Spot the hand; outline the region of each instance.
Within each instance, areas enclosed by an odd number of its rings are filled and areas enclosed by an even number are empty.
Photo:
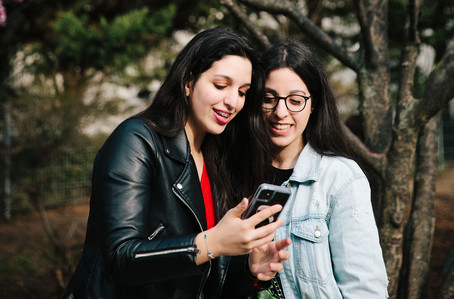
[[[272,279],[277,273],[283,269],[282,261],[288,260],[290,255],[288,251],[283,250],[291,244],[291,240],[288,238],[281,240],[277,241],[273,241],[269,243],[253,249],[253,250],[249,256],[249,266],[251,274],[257,277],[258,280],[264,280],[264,281]]]
[[[197,264],[205,262],[207,253],[206,248],[207,246],[214,256],[228,255],[233,256],[251,253],[254,248],[270,243],[275,237],[274,231],[283,223],[282,219],[256,229],[255,226],[276,213],[282,209],[282,205],[274,205],[263,210],[246,219],[241,219],[241,216],[248,206],[248,199],[244,198],[237,206],[229,210],[219,222],[216,226],[205,232],[200,234],[196,238],[197,248],[202,251],[197,256]],[[206,233],[206,245],[203,238]]]

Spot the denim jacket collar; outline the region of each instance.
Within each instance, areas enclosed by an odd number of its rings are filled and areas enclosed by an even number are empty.
[[[309,143],[307,143],[300,154],[295,165],[294,170],[289,180],[294,181],[301,183],[308,182],[314,182],[318,180],[320,172],[320,165],[322,156],[318,153],[311,147]]]

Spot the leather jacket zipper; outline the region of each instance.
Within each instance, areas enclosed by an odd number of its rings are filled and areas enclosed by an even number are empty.
[[[191,212],[199,225],[200,230],[202,233],[203,229],[203,228],[200,222],[200,221],[194,211],[186,202],[175,188],[176,187],[172,187],[172,189],[174,193],[183,203]],[[202,292],[205,284],[211,271],[211,269],[212,263],[210,259],[209,262],[208,272],[207,270],[203,277],[200,285],[198,294],[198,298],[202,298]],[[195,250],[196,253],[198,249],[194,248]]]
[[[163,224],[160,224],[156,230],[151,234],[150,235],[148,238],[149,241],[150,239],[150,241],[157,235],[165,228]]]
[[[172,249],[154,252],[140,253],[135,254],[135,256],[134,256],[136,259],[150,257],[160,255],[172,254],[175,253],[188,252],[193,253],[191,252],[195,252],[199,251],[194,247],[196,246],[191,246],[191,247],[175,249]]]

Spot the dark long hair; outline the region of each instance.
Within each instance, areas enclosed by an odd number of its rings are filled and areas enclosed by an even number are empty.
[[[313,112],[312,112],[303,135],[304,142],[309,142],[312,147],[320,154],[341,156],[353,159],[353,155],[346,138],[339,115],[334,94],[328,80],[326,72],[318,56],[307,46],[300,42],[292,40],[286,40],[277,43],[264,53],[262,57],[262,63],[266,78],[271,71],[280,68],[290,68],[304,81],[311,95]]]
[[[238,203],[244,195],[251,192],[248,187],[251,183],[239,185],[233,182],[233,178],[250,181],[254,170],[254,165],[258,165],[269,158],[264,157],[267,145],[263,143],[266,135],[260,112],[260,100],[257,96],[262,87],[263,73],[260,69],[259,56],[255,49],[241,36],[225,28],[218,27],[203,31],[195,36],[184,48],[177,57],[171,68],[167,77],[158,91],[151,105],[138,115],[164,136],[173,136],[183,130],[188,118],[190,104],[188,99],[185,95],[185,84],[189,80],[195,83],[202,73],[209,69],[213,63],[228,55],[234,55],[244,57],[250,60],[253,66],[251,86],[247,93],[244,107],[228,125],[222,134],[218,135],[207,134],[202,145],[202,149],[207,169],[211,182],[217,219],[220,219],[226,211]],[[258,154],[249,162],[241,153],[246,150],[251,151],[256,150]],[[250,134],[256,135],[260,139],[252,138]]]

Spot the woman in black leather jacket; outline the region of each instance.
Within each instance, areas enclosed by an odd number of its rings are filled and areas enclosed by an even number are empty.
[[[249,182],[253,181],[253,165],[267,158],[265,148],[260,114],[260,100],[252,95],[260,89],[261,79],[255,52],[244,39],[227,29],[215,28],[201,32],[193,38],[177,57],[166,79],[149,107],[141,113],[120,124],[103,145],[94,162],[92,193],[86,238],[82,257],[65,294],[66,298],[240,298],[253,293],[282,269],[282,261],[288,259],[288,253],[282,250],[289,244],[288,240],[273,241],[275,230],[282,224],[280,220],[255,230],[255,225],[280,210],[281,206],[273,206],[245,220],[240,218],[247,205],[247,199],[239,200],[253,192],[244,186],[234,186],[230,184],[232,176],[242,176]],[[243,152],[258,149],[253,161],[244,161]],[[249,138],[248,132],[253,132],[255,138]]]

